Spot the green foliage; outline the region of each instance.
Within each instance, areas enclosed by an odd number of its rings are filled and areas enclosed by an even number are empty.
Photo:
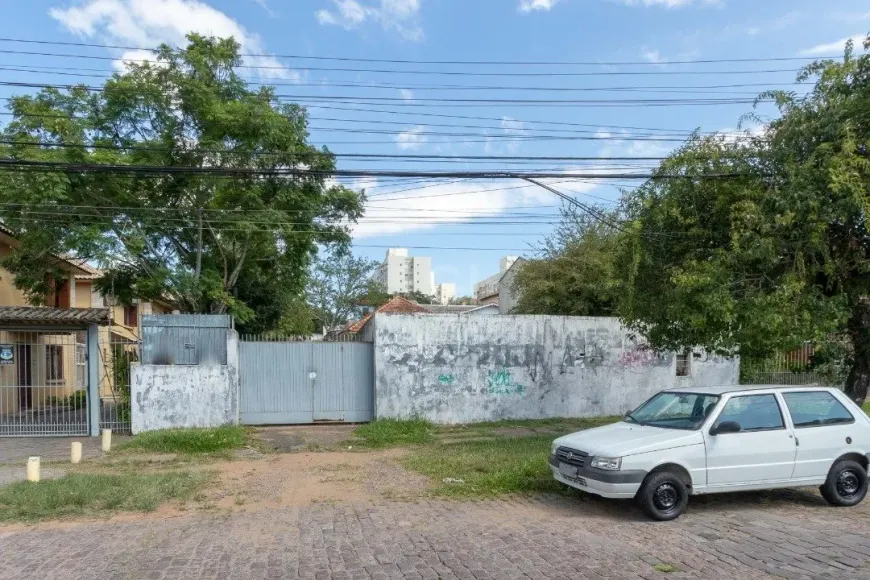
[[[320,328],[332,329],[346,324],[349,320],[359,317],[361,306],[372,298],[369,294],[374,288],[371,277],[378,266],[377,262],[355,257],[344,247],[328,251],[313,264],[309,274],[309,280],[306,292],[312,315],[317,321]]]
[[[414,302],[425,305],[434,303],[434,298],[421,292],[417,291],[412,291],[412,292],[397,294]]]
[[[87,394],[86,390],[78,390],[67,396],[50,396],[46,398],[46,402],[48,405],[55,406],[70,407],[77,410],[82,409],[86,407]]]
[[[805,341],[822,342],[830,335],[848,334],[852,343],[853,359],[845,390],[858,401],[864,398],[870,378],[870,235],[868,231],[870,169],[867,146],[870,136],[870,55],[855,56],[850,45],[842,62],[822,61],[808,66],[798,80],[817,80],[806,98],[783,92],[768,93],[776,100],[781,116],[769,124],[763,135],[738,142],[722,136],[693,137],[655,172],[656,178],[643,185],[629,200],[630,233],[619,263],[627,284],[620,311],[629,325],[645,334],[654,346],[673,350],[698,344],[719,352],[737,352],[757,360],[777,350],[790,350]]]
[[[667,563],[658,563],[653,566],[653,568],[655,571],[663,573],[672,573],[680,571],[679,567],[673,564]]]
[[[114,394],[117,396],[117,416],[119,421],[123,422],[127,422],[131,420],[131,363],[138,361],[138,356],[136,350],[128,350],[121,345],[115,345],[113,349],[112,369],[113,377]]]
[[[411,419],[381,419],[358,427],[354,432],[355,436],[361,438],[363,446],[374,448],[394,447],[395,446],[424,444],[432,441],[434,434],[434,429],[431,423],[424,419],[415,418]]]
[[[204,473],[174,472],[142,474],[136,473],[112,474],[73,474],[57,479],[42,481],[38,483],[18,482],[0,488],[0,521],[34,521],[59,518],[67,516],[100,516],[119,511],[153,511],[162,503],[173,500],[188,500],[211,478]]]
[[[349,243],[348,222],[361,216],[363,195],[318,177],[292,177],[277,175],[150,174],[121,172],[33,172],[4,172],[0,179],[0,219],[21,238],[21,243],[1,264],[15,274],[15,284],[37,303],[44,297],[51,274],[56,274],[58,254],[69,253],[98,264],[108,272],[96,285],[128,304],[135,298],[172,300],[183,311],[234,314],[243,333],[273,330],[304,291],[307,268],[318,245],[343,245]],[[1,158],[62,163],[133,165],[164,168],[207,168],[271,170],[301,165],[318,171],[335,169],[334,155],[307,143],[307,116],[303,107],[278,103],[273,87],[249,88],[235,70],[240,63],[239,46],[233,39],[214,39],[191,34],[187,48],[160,47],[156,52],[157,63],[129,63],[125,71],[112,76],[98,91],[76,86],[67,90],[50,88],[9,101],[13,119],[3,130],[3,139],[19,143],[0,149]],[[68,145],[60,148],[37,145],[46,142]]]
[[[520,266],[513,284],[519,301],[512,311],[518,314],[574,315],[579,316],[613,316],[615,312],[620,285],[615,266],[619,238],[618,231],[587,213],[571,206],[562,208],[562,218],[560,224],[539,249],[541,257],[527,261]],[[617,212],[602,211],[608,221],[614,221],[618,218]]]
[[[159,453],[204,454],[222,452],[245,447],[250,443],[250,436],[248,431],[245,427],[237,425],[228,425],[215,428],[170,429],[153,431],[142,433],[123,443],[119,448],[124,450],[131,449]]]

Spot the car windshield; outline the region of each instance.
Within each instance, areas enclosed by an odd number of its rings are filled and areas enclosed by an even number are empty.
[[[719,396],[706,394],[663,392],[650,399],[633,412],[626,415],[625,421],[639,424],[665,428],[691,430],[699,428],[719,400]]]

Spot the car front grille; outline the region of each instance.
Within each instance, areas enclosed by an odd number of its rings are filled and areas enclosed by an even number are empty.
[[[560,462],[565,463],[579,467],[584,467],[588,454],[582,451],[564,447],[559,447],[556,451],[556,457]]]

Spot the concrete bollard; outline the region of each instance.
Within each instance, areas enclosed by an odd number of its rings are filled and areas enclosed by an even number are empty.
[[[111,429],[102,429],[102,451],[107,452],[111,451],[111,445],[112,433]]]
[[[26,466],[26,475],[27,481],[32,482],[40,482],[40,457],[36,456],[28,459]]]
[[[82,458],[82,442],[71,442],[71,463],[76,464],[80,463]]]

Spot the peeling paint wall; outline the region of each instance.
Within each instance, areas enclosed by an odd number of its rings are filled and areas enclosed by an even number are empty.
[[[238,334],[233,330],[229,330],[227,340],[227,364],[173,365],[156,365],[134,364],[131,369],[132,433],[170,428],[213,427],[239,423],[239,400],[240,395]]]
[[[737,384],[739,377],[739,360],[708,355],[699,350],[692,359],[691,377],[677,377],[674,353],[655,353],[642,340],[625,331],[616,318],[537,316],[506,316],[410,315],[378,313],[370,325],[374,336],[376,417],[383,418],[422,416],[439,423],[459,423],[510,418],[524,419],[616,415],[633,408],[658,391],[679,386]]]

